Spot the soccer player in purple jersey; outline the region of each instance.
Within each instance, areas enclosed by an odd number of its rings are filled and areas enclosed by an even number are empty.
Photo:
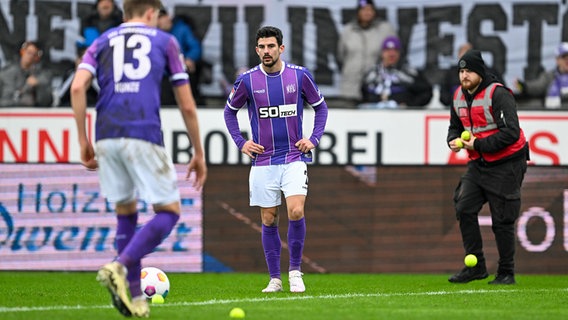
[[[252,164],[249,179],[250,206],[260,206],[262,225],[262,243],[270,277],[269,285],[262,292],[282,292],[282,286],[280,266],[281,244],[278,228],[278,207],[281,203],[281,192],[285,195],[289,223],[287,238],[290,257],[289,272],[290,292],[305,292],[305,286],[302,278],[301,265],[306,229],[304,209],[308,185],[307,167],[306,162],[312,162],[311,151],[317,146],[324,131],[328,112],[327,106],[311,74],[306,68],[287,63],[279,59],[284,50],[282,31],[277,28],[267,26],[259,29],[256,36],[256,51],[261,61],[259,65],[245,72],[238,77],[228,98],[224,112],[226,126],[238,148],[252,159]],[[253,140],[245,140],[241,134],[237,118],[237,111],[247,105]],[[304,101],[315,109],[314,126],[310,138],[304,138],[302,128]]]
[[[123,5],[126,22],[104,33],[88,48],[78,69],[71,87],[72,105],[76,121],[81,151],[81,161],[89,169],[98,169],[101,191],[115,206],[117,217],[116,245],[118,253],[116,260],[103,266],[98,272],[97,280],[109,289],[114,306],[125,316],[149,317],[149,308],[140,288],[141,259],[152,252],[168,235],[177,222],[181,211],[176,172],[171,159],[164,149],[159,111],[161,80],[165,69],[170,75],[176,97],[195,153],[188,166],[187,177],[195,171],[195,188],[200,189],[206,180],[207,172],[199,131],[196,106],[189,84],[188,77],[180,58],[179,46],[174,37],[156,28],[161,1],[157,0],[124,0]],[[86,91],[95,76],[101,88],[96,106],[96,145],[97,157],[95,160],[95,150],[87,135],[85,124],[86,112]],[[137,231],[137,194],[153,206],[156,216]]]

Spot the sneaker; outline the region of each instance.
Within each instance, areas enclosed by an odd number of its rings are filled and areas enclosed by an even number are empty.
[[[513,274],[497,274],[495,279],[487,283],[494,285],[509,285],[516,284],[516,282]]]
[[[132,299],[132,314],[137,317],[144,318],[148,318],[150,314],[150,311],[147,299],[142,295]]]
[[[290,291],[296,293],[300,293],[305,292],[305,286],[302,277],[303,273],[302,273],[298,270],[293,270],[289,272],[289,277]]]
[[[281,279],[276,278],[272,278],[266,288],[261,291],[264,293],[269,293],[278,292],[282,291],[282,283]]]
[[[485,266],[478,266],[480,265],[470,268],[471,267],[466,267],[449,278],[448,281],[454,283],[467,283],[474,280],[479,280],[487,278],[488,274]]]
[[[99,283],[107,288],[111,296],[113,305],[123,316],[128,317],[132,316],[133,307],[129,298],[128,291],[128,282],[126,279],[127,270],[123,265],[116,261],[104,265],[99,271],[96,278]]]

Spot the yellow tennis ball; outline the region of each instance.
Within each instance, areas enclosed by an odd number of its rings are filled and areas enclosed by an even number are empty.
[[[469,141],[471,137],[471,133],[468,131],[463,131],[461,134],[461,139],[465,141]]]
[[[475,267],[477,264],[477,258],[476,256],[472,254],[465,255],[464,262],[466,266],[472,268],[470,267]]]
[[[164,303],[164,299],[162,295],[158,294],[155,294],[156,295],[152,296],[152,298],[151,300],[153,304],[162,304]]]
[[[455,142],[456,146],[459,148],[463,148],[463,144],[461,140],[457,139]]]
[[[245,318],[245,311],[242,309],[237,307],[232,309],[231,310],[229,314],[230,318]]]

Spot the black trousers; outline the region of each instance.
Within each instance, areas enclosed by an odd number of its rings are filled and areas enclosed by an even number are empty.
[[[454,201],[457,220],[458,218],[465,253],[477,255],[479,266],[485,266],[485,258],[483,252],[483,243],[478,218],[479,213],[485,203],[489,204],[492,221],[492,227],[499,255],[497,274],[514,274],[514,259],[516,242],[515,237],[515,222],[519,216],[521,203],[521,187],[527,167],[527,163],[525,157],[519,157],[497,165],[487,165],[479,161],[469,161],[466,173],[461,178],[454,195]]]

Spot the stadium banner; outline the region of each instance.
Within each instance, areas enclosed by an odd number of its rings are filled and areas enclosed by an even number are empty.
[[[404,57],[413,67],[425,69],[432,83],[439,83],[444,73],[456,60],[458,47],[468,40],[476,48],[482,51],[487,63],[500,73],[509,84],[516,78],[533,80],[542,69],[551,70],[555,64],[555,50],[559,42],[568,40],[566,1],[546,0],[479,0],[475,1],[433,0],[412,1],[404,0],[376,0],[380,16],[392,22],[402,40]],[[190,16],[194,21],[196,34],[203,40],[203,58],[211,64],[211,77],[202,87],[204,95],[217,96],[224,92],[219,83],[224,79],[232,81],[236,70],[243,66],[253,66],[259,62],[254,49],[254,39],[257,28],[265,24],[271,24],[283,29],[286,49],[283,59],[310,68],[323,93],[330,97],[339,95],[340,63],[337,58],[337,42],[345,24],[354,18],[356,1],[330,0],[305,1],[301,0],[163,0],[171,14]],[[21,44],[26,40],[40,40],[45,46],[44,62],[57,73],[56,82],[61,81],[66,68],[72,67],[76,54],[75,44],[80,38],[81,19],[92,12],[94,0],[30,0],[26,1],[0,1],[0,66],[16,58]]]
[[[114,244],[116,229],[116,219],[113,207],[100,193],[97,172],[89,171],[77,164],[0,164],[0,270],[50,270],[93,271],[114,258],[116,251]],[[185,181],[186,165],[175,165],[178,175],[183,213],[167,239],[150,255],[144,261],[145,265],[158,267],[164,270],[184,272],[202,272],[202,263],[203,234],[202,227],[202,203],[201,192],[194,189],[191,181]],[[143,224],[154,215],[152,208],[143,201],[139,201],[139,225]]]
[[[330,109],[327,128],[314,155],[314,165],[443,165],[466,164],[468,154],[463,150],[458,153],[452,153],[445,142],[449,123],[449,110],[350,110]],[[0,111],[0,163],[80,163],[78,142],[73,115],[71,109],[6,109]],[[543,166],[568,166],[568,113],[559,111],[519,111],[520,123],[530,144],[532,165]],[[222,109],[200,109],[198,113],[201,133],[208,164],[249,164],[250,160],[237,149],[225,127]],[[162,109],[161,114],[165,147],[175,163],[187,163],[192,152],[179,109]],[[238,113],[241,130],[247,137],[251,136],[246,109]],[[313,111],[307,108],[304,119],[305,136],[309,136],[313,121]],[[87,120],[89,134],[93,139],[96,112],[89,108]]]

